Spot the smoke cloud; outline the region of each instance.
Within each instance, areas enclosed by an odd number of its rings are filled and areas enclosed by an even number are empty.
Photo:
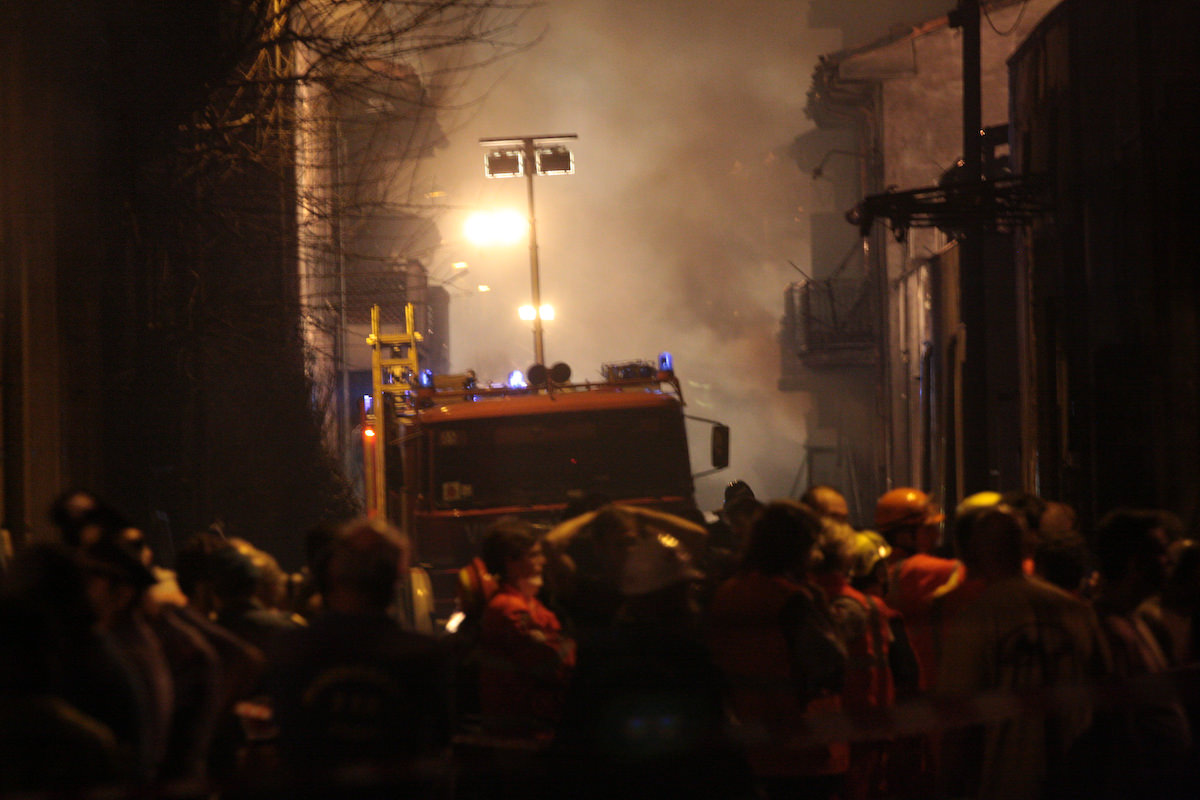
[[[808,228],[803,208],[811,183],[785,154],[793,138],[812,127],[803,110],[811,71],[819,54],[841,48],[840,32],[806,28],[808,3],[762,0],[740,2],[555,0],[526,19],[528,38],[545,33],[539,44],[477,79],[474,90],[490,87],[480,102],[447,127],[450,145],[436,156],[437,182],[453,208],[441,221],[443,252],[429,267],[434,278],[452,277],[451,262],[466,261],[470,273],[452,281],[451,365],[495,379],[533,362],[532,334],[516,313],[531,293],[527,244],[484,250],[461,239],[461,222],[470,208],[526,207],[525,181],[485,179],[481,138],[575,133],[576,174],[534,179],[542,300],[554,305],[558,317],[544,325],[547,362],[567,361],[577,378],[597,378],[602,362],[647,358],[669,349],[683,383],[689,414],[721,420],[733,428],[731,468],[697,482],[697,500],[705,510],[719,507],[725,483],[744,478],[762,499],[789,495],[802,462],[812,399],[806,392],[781,393],[778,333],[784,287],[798,277],[789,260],[808,271]],[[695,471],[707,467],[707,426],[689,422]]]

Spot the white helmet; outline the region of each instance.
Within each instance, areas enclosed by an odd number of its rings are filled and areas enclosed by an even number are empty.
[[[704,574],[692,566],[690,555],[675,537],[665,533],[649,531],[632,544],[626,553],[620,581],[620,592],[626,596],[636,596],[648,594],[682,582],[689,582],[703,579]]]

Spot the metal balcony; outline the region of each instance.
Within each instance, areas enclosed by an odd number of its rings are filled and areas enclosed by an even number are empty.
[[[789,285],[785,292],[785,312],[783,320],[784,347],[794,352],[806,367],[823,368],[873,364],[876,358],[878,323],[878,305],[873,286],[865,279],[833,278],[822,280],[807,280]]]

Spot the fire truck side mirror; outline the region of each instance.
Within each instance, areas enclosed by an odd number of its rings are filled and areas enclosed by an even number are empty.
[[[713,424],[711,436],[711,461],[714,469],[722,469],[728,467],[729,463],[730,431],[728,426],[721,424]]]

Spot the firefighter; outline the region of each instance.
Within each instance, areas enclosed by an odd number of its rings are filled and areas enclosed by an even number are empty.
[[[685,518],[646,507],[621,504],[610,504],[561,523],[550,531],[542,541],[547,553],[546,584],[576,639],[582,641],[594,633],[609,628],[624,599],[619,591],[620,577],[628,550],[641,539],[665,534],[679,541],[696,563],[702,563],[707,549],[707,533],[704,527]]]
[[[714,660],[732,687],[732,709],[752,742],[746,755],[766,797],[829,796],[842,790],[849,763],[849,749],[845,741],[806,747],[797,744],[805,731],[807,715],[839,710],[848,654],[837,632],[825,594],[811,579],[811,557],[821,524],[809,509],[793,501],[781,500],[768,503],[755,523],[739,572],[719,586],[708,609],[707,636]]]
[[[960,561],[939,557],[933,554],[940,543],[944,516],[926,493],[915,488],[906,487],[888,491],[877,500],[875,516],[876,528],[892,549],[887,556],[888,572],[886,604],[902,616],[903,626],[916,666],[915,685],[908,679],[901,679],[902,671],[894,668],[898,699],[929,691],[935,685],[948,597],[956,592],[966,577],[966,569]],[[888,775],[889,790],[899,797],[924,797],[933,794],[937,737],[922,735],[900,737],[891,746]]]
[[[919,688],[926,691],[934,684],[940,649],[942,600],[966,579],[966,569],[960,561],[934,556],[933,552],[939,544],[944,516],[926,493],[914,488],[897,488],[886,493],[877,500],[875,517],[876,529],[893,549],[888,558],[889,587],[886,599],[889,606],[903,615],[920,670]]]
[[[892,628],[890,622],[899,615],[887,607],[880,597],[860,592],[850,582],[858,553],[858,535],[849,524],[828,517],[822,520],[822,527],[817,546],[820,557],[813,577],[829,599],[833,617],[848,654],[845,683],[842,693],[843,707],[850,711],[865,711],[891,706],[895,701],[895,687],[891,664]],[[888,792],[885,775],[886,749],[881,742],[852,742],[850,763],[846,785],[846,797],[854,799],[883,796]]]
[[[808,506],[821,517],[841,523],[849,523],[849,511],[846,499],[838,490],[831,486],[822,484],[816,484],[809,487],[801,497],[800,502]]]
[[[580,647],[577,671],[573,674],[563,719],[557,733],[553,765],[556,796],[579,798],[678,798],[717,797],[733,799],[755,797],[749,768],[739,746],[728,733],[724,677],[712,660],[703,640],[696,585],[704,579],[686,549],[671,535],[642,536],[628,548],[618,584],[623,601],[611,627]]]
[[[763,505],[757,500],[752,489],[744,480],[734,480],[725,486],[723,506],[714,512],[715,519],[707,524],[709,547],[725,551],[736,557],[744,543],[744,536],[749,532],[745,525],[747,509],[757,510]]]

